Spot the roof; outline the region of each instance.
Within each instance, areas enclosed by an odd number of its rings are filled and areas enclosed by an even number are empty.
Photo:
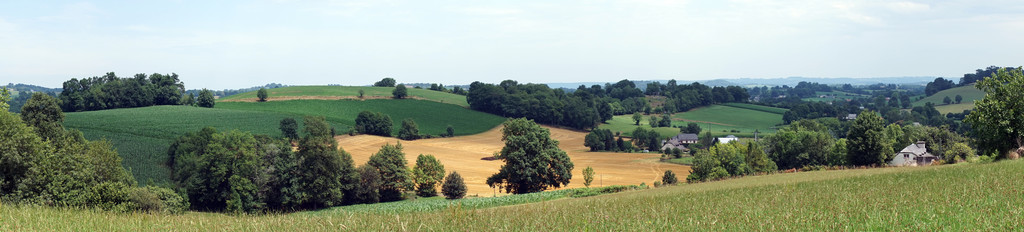
[[[923,141],[919,141],[906,147],[899,152],[902,153],[909,153],[920,156],[923,155],[927,154],[926,143]]]
[[[696,134],[679,134],[674,137],[673,138],[673,139],[686,141],[689,140],[698,140],[698,135]]]

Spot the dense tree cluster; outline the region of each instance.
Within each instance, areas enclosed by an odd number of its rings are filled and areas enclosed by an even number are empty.
[[[63,115],[56,99],[51,96],[37,92],[27,101],[20,117],[6,111],[8,106],[0,103],[0,148],[0,190],[0,201],[18,203],[57,206],[96,208],[117,211],[151,211],[177,213],[187,208],[187,203],[172,190],[156,187],[135,187],[136,182],[121,165],[121,159],[108,141],[87,141],[79,131],[65,130],[62,125]],[[10,98],[5,88],[0,94],[0,101]]]
[[[952,80],[947,80],[940,77],[935,79],[934,81],[928,83],[925,88],[925,94],[928,96],[934,95],[934,94],[944,90],[952,88],[956,86]]]
[[[1006,67],[990,66],[984,69],[978,69],[973,73],[964,74],[960,80],[959,85],[962,86],[968,85],[982,80],[986,78],[991,77],[996,74],[997,74],[1000,69],[1006,69],[1011,70],[1015,67]]]
[[[977,82],[977,87],[987,93],[982,100],[976,102],[976,109],[967,116],[966,121],[972,125],[980,147],[987,153],[993,153],[1004,154],[1008,151],[1014,151],[1020,154],[1024,149],[1024,68],[999,69],[994,75]]]
[[[750,97],[746,89],[738,86],[716,87],[711,87],[695,82],[691,84],[678,85],[675,80],[670,80],[667,84],[663,85],[658,82],[648,83],[648,89],[654,88],[659,91],[646,91],[650,94],[656,94],[669,98],[661,108],[661,110],[655,109],[654,112],[664,112],[669,114],[677,112],[683,112],[695,108],[714,104],[734,102],[746,102]]]
[[[647,129],[643,127],[638,127],[632,131],[632,142],[637,148],[641,149],[645,149],[651,151],[656,151],[660,150],[661,144],[661,139],[660,134],[656,131],[652,129]]]
[[[376,87],[395,87],[396,83],[396,80],[392,78],[388,77],[389,78],[384,78],[380,81],[374,83],[373,86]]]
[[[505,161],[498,173],[488,178],[486,182],[490,187],[497,187],[509,193],[519,194],[543,191],[549,188],[557,188],[568,184],[572,176],[573,163],[565,152],[558,147],[558,141],[551,138],[549,130],[541,127],[532,120],[517,118],[505,122],[502,131],[502,140],[506,144],[496,158]]]
[[[698,150],[694,157],[694,163],[689,174],[686,178],[688,182],[699,182],[722,179],[733,176],[743,176],[758,173],[772,172],[777,170],[777,166],[756,143],[751,143],[744,145],[737,142],[731,142],[724,144],[716,144],[707,149]]]
[[[620,136],[617,141],[614,133],[607,129],[594,129],[585,136],[584,146],[588,147],[592,151],[612,151],[617,152],[621,151],[628,152],[632,152],[634,146],[624,141]]]
[[[592,128],[606,119],[601,117],[601,113],[607,115],[607,120],[611,118],[611,108],[598,98],[583,92],[579,94],[566,94],[560,90],[554,90],[543,84],[520,84],[511,80],[506,80],[497,85],[474,82],[470,85],[467,101],[472,109],[509,117],[525,117],[541,123],[562,125],[580,129]]]
[[[154,73],[148,76],[144,74],[138,74],[130,78],[121,78],[110,72],[104,76],[79,79],[74,78],[63,83],[63,90],[60,95],[62,111],[71,112],[123,108],[140,107],[156,105],[175,105],[182,104],[181,100],[184,92],[184,85],[178,78],[177,74],[166,75]]]
[[[355,130],[362,134],[376,135],[390,137],[392,132],[392,127],[393,123],[389,115],[378,112],[362,111],[357,116],[355,120]]]
[[[831,132],[832,128],[815,121],[805,119],[795,122],[789,126],[780,130],[776,134],[766,137],[763,143],[767,154],[779,169],[801,168],[807,166],[838,166],[846,164],[846,148],[844,139],[836,139]]]

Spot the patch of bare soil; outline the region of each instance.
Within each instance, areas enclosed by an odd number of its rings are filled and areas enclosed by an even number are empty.
[[[592,186],[627,185],[646,183],[650,185],[655,181],[659,181],[665,170],[672,170],[679,176],[689,175],[689,166],[658,162],[660,154],[598,152],[590,152],[583,144],[586,133],[544,126],[551,131],[552,138],[560,141],[560,147],[567,152],[574,164],[573,175],[569,188],[583,187],[582,170],[589,165],[595,170],[596,176]],[[491,196],[496,191],[486,185],[486,179],[497,172],[504,163],[499,160],[485,160],[501,150],[504,144],[501,140],[500,126],[486,132],[474,135],[449,138],[424,139],[412,141],[401,141],[409,167],[414,166],[416,157],[420,154],[432,154],[444,164],[446,172],[457,171],[464,178],[470,195]],[[385,143],[398,144],[399,140],[394,138],[365,135],[351,136],[344,135],[335,137],[343,149],[352,154],[354,160],[357,165],[365,164],[371,155],[377,152]]]

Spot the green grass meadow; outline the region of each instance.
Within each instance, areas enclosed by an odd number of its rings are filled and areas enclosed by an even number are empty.
[[[164,164],[168,147],[173,140],[186,133],[210,126],[222,131],[234,129],[280,137],[279,124],[280,120],[287,117],[295,118],[302,127],[302,116],[325,116],[338,133],[343,133],[353,127],[356,115],[363,110],[381,112],[392,116],[395,134],[400,129],[402,119],[413,118],[418,125],[421,133],[438,135],[446,131],[447,125],[452,125],[457,135],[466,135],[480,133],[495,127],[505,120],[501,117],[471,110],[456,105],[422,100],[378,100],[307,100],[256,102],[219,102],[213,109],[182,106],[162,106],[70,113],[66,114],[65,127],[82,131],[86,138],[92,140],[106,139],[111,141],[122,157],[124,166],[131,171],[138,181],[144,184],[151,180],[157,183],[169,182],[169,170]]]
[[[267,89],[269,98],[287,96],[291,97],[300,96],[323,96],[328,97],[332,96],[353,97],[358,97],[358,90],[364,90],[364,96],[371,97],[392,97],[393,87],[344,86],[292,86],[279,88]],[[423,89],[408,88],[408,95],[412,97],[419,97],[428,100],[457,105],[464,107],[469,107],[465,96],[455,94]],[[230,100],[253,99],[257,99],[256,91],[243,93],[229,96],[220,99],[220,101]]]
[[[913,106],[924,106],[928,102],[935,104],[937,109],[944,104],[943,100],[946,96],[955,101],[955,95],[962,95],[963,99],[960,105],[965,104],[970,105],[970,108],[973,108],[973,102],[976,100],[982,100],[986,93],[977,88],[973,84],[967,86],[957,87],[941,91],[931,96],[926,97],[913,103]]]
[[[714,136],[719,137],[727,135],[735,135],[739,137],[754,137],[752,133],[756,130],[760,131],[763,135],[774,133],[776,126],[783,123],[782,114],[777,112],[784,112],[784,109],[747,104],[734,104],[730,105],[714,105],[695,109],[673,115],[673,126],[685,126],[691,121],[695,121],[700,124],[704,131],[710,130]],[[738,130],[741,132],[730,132],[733,130]]]
[[[638,127],[632,119],[632,115],[620,115],[618,116],[613,116],[613,118],[605,123],[598,126],[599,129],[608,129],[613,132],[618,132],[622,133],[622,136],[628,137],[632,137],[633,130]],[[677,135],[679,132],[679,128],[663,127],[653,128],[660,136],[665,138]],[[639,127],[643,127],[650,130],[649,121],[650,115],[644,115]]]
[[[77,209],[0,205],[0,231],[56,230],[61,231],[145,231],[161,230],[204,231],[322,231],[326,230],[423,231],[760,231],[768,230],[835,231],[1015,231],[1024,228],[1024,195],[1023,161],[1004,161],[990,164],[967,164],[919,167],[862,169],[806,172],[747,177],[706,183],[682,185],[580,198],[562,198],[531,203],[488,208],[465,207],[455,204],[421,210],[380,211],[371,209],[337,208],[315,212],[263,215],[239,215],[193,212],[177,215],[134,213],[126,214]],[[414,209],[418,203],[437,205],[439,200],[428,199],[410,203],[400,203]]]

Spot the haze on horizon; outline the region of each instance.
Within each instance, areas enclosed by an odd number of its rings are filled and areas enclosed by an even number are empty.
[[[565,82],[613,82],[621,79],[646,80],[659,79],[700,80],[724,78],[945,76],[954,77],[991,65],[1019,66],[1024,59],[1024,2],[1006,0],[984,1],[958,0],[922,1],[779,1],[773,0],[695,1],[647,0],[598,1],[521,1],[499,2],[431,1],[340,1],[320,0],[190,1],[186,0],[116,1],[2,1],[0,9],[0,83],[26,83],[58,88],[67,79],[97,76],[112,71],[123,77],[139,73],[178,73],[187,88],[241,88],[274,82],[294,85],[315,84],[367,85],[387,76],[404,83],[468,84],[473,81],[496,82],[507,79],[538,83]]]

